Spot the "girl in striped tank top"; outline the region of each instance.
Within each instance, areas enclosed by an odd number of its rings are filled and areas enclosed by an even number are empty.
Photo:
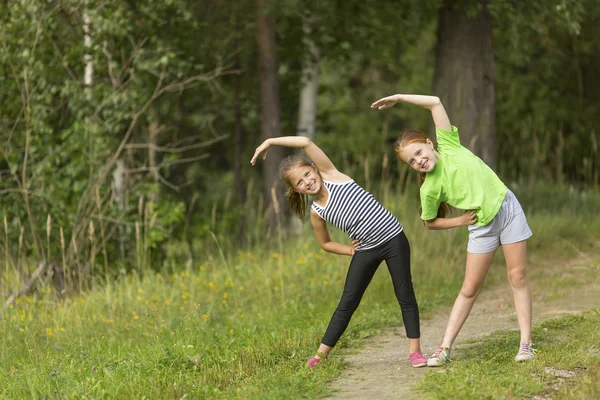
[[[310,211],[310,220],[315,234],[322,249],[332,253],[352,256],[341,299],[334,313],[316,354],[306,362],[312,368],[326,357],[346,329],[380,263],[385,260],[389,270],[397,299],[400,305],[407,336],[409,340],[409,360],[414,367],[426,366],[426,360],[421,353],[418,307],[413,288],[410,269],[410,248],[402,226],[394,216],[377,202],[374,197],[346,175],[338,171],[326,154],[306,136],[269,138],[257,148],[250,162],[253,166],[260,155],[265,159],[268,148],[274,145],[303,149],[312,162],[300,156],[290,156],[283,160],[280,166],[280,175],[286,186],[286,197],[293,213],[300,219],[304,219],[308,206],[308,195],[315,196]],[[326,221],[344,231],[352,241],[352,246],[334,242],[330,238]]]

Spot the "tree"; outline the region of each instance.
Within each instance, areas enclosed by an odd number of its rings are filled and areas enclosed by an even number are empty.
[[[433,93],[441,98],[453,124],[458,127],[463,145],[482,158],[490,167],[495,168],[496,141],[495,118],[495,62],[492,41],[492,19],[484,1],[479,1],[466,11],[464,9],[465,3],[443,0],[439,13]]]
[[[109,3],[90,0],[82,5],[69,2],[20,1],[0,4],[0,22],[5,27],[0,34],[2,120],[11,122],[3,125],[0,134],[0,168],[7,176],[0,181],[0,190],[3,195],[2,212],[6,217],[7,243],[24,243],[6,255],[21,272],[27,276],[21,256],[31,257],[36,265],[41,261],[63,265],[84,282],[100,270],[107,277],[125,268],[148,266],[149,258],[139,258],[170,238],[170,231],[184,216],[182,200],[160,196],[160,203],[148,199],[159,192],[155,178],[168,187],[165,177],[174,165],[186,164],[206,156],[183,157],[184,152],[193,151],[205,152],[207,146],[223,137],[216,135],[207,140],[208,130],[178,139],[175,134],[160,136],[163,123],[169,126],[175,122],[172,111],[179,97],[187,90],[197,89],[229,72],[218,57],[205,58],[207,67],[190,59],[186,46],[193,46],[175,27],[190,31],[194,24],[182,3],[158,3],[151,1]],[[124,226],[128,235],[134,234],[132,226],[137,226],[141,235],[125,242],[114,240],[115,232]],[[142,20],[140,15],[155,15]]]
[[[279,100],[278,75],[276,49],[275,20],[270,8],[275,2],[268,0],[257,0],[256,36],[258,55],[260,86],[260,103],[261,139],[265,140],[271,137],[281,136]],[[270,150],[269,155],[263,164],[263,192],[267,209],[267,218],[269,226],[274,232],[278,227],[278,222],[282,221],[280,213],[285,209],[282,185],[279,183],[278,170],[279,165],[284,156],[284,149],[280,147],[275,147]]]
[[[600,86],[597,78],[597,55],[600,49],[599,42],[595,39],[600,10],[594,0],[538,0],[527,2],[515,2],[503,0],[490,3],[490,11],[494,19],[494,30],[497,78],[496,82],[498,139],[498,162],[499,172],[515,181],[552,181],[576,184],[597,183],[600,172],[598,149],[596,100],[600,95]]]
[[[299,104],[298,115],[297,135],[306,136],[311,139],[314,139],[317,108],[318,78],[319,66],[319,49],[312,36],[314,21],[314,17],[309,10],[305,10],[302,20],[304,50],[302,58],[302,79]]]

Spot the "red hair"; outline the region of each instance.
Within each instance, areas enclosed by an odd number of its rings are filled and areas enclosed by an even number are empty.
[[[418,130],[409,129],[404,132],[401,137],[397,139],[394,143],[394,150],[398,158],[401,159],[400,154],[404,148],[411,144],[416,143],[426,143],[429,139],[422,131]],[[441,202],[437,214],[437,218],[443,218],[451,212],[451,208],[446,202]],[[423,184],[425,180],[426,173],[420,172],[420,178],[419,189]],[[420,205],[419,210],[420,215],[423,209]]]

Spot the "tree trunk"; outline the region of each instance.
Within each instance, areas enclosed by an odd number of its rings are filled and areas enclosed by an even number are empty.
[[[87,99],[90,100],[91,98],[91,87],[93,83],[93,77],[94,69],[91,52],[92,42],[90,33],[91,27],[91,21],[87,7],[87,1],[84,2],[83,16],[84,46],[87,52],[84,55],[84,61],[85,65],[84,74],[84,86]]]
[[[270,0],[256,0],[258,8],[257,21],[257,40],[259,71],[260,93],[261,140],[265,140],[271,137],[280,136],[280,118],[275,31],[275,20],[269,8],[274,2]],[[269,227],[274,231],[278,229],[278,221],[283,221],[281,213],[285,208],[281,207],[285,201],[283,194],[283,185],[279,182],[278,173],[279,164],[284,156],[284,149],[278,146],[270,149],[268,158],[263,162],[263,172],[264,186],[263,190],[266,208],[266,216]]]
[[[302,81],[300,93],[297,130],[297,135],[305,136],[311,139],[315,138],[317,105],[318,83],[318,78],[320,55],[318,47],[311,36],[312,28],[314,21],[314,16],[307,12],[303,16],[303,40],[305,52],[303,57],[302,76]],[[293,214],[290,218],[290,230],[293,234],[298,235],[302,232],[302,224]]]
[[[317,106],[318,82],[319,60],[319,50],[317,46],[310,36],[314,19],[312,15],[304,15],[303,20],[303,28],[305,52],[303,59],[302,78],[302,84],[300,94],[298,125],[297,126],[297,135],[306,136],[314,140]]]
[[[148,128],[148,154],[149,166],[152,177],[155,184],[152,190],[151,195],[151,200],[153,203],[157,203],[159,199],[159,173],[157,161],[157,152],[156,150],[158,141],[157,138],[159,131],[158,124],[154,121],[149,123]]]
[[[113,190],[119,214],[118,235],[120,259],[124,261],[126,256],[127,240],[126,231],[124,223],[125,219],[126,207],[127,174],[126,169],[126,165],[124,160],[121,156],[115,163],[115,169],[113,173]]]
[[[91,20],[88,9],[88,1],[85,0],[82,14],[83,20],[84,42],[85,53],[84,56],[84,89],[87,101],[91,101],[91,88],[93,84],[94,65],[91,53],[92,49],[91,28]],[[88,138],[89,154],[91,161],[89,164],[89,172],[90,180],[93,175],[95,166],[95,161],[93,145],[93,139],[89,127],[90,122],[88,117],[86,115],[85,122],[86,135]]]
[[[234,81],[233,86],[234,95],[233,103],[235,123],[234,132],[234,156],[233,161],[234,177],[236,197],[239,206],[243,208],[246,200],[245,191],[246,190],[244,182],[242,178],[242,160],[243,156],[242,147],[242,121],[241,98],[241,91],[240,76],[236,73],[233,78]],[[244,233],[245,222],[242,217],[238,222],[238,237],[241,244]],[[236,60],[236,64],[238,64],[238,60]],[[236,58],[240,56],[237,54]]]
[[[496,138],[495,123],[494,71],[495,67],[492,39],[492,19],[484,3],[475,16],[469,17],[464,10],[454,5],[452,0],[443,0],[439,18],[435,72],[433,88],[434,94],[440,97],[453,125],[457,126],[460,133],[461,143],[472,151],[491,167],[495,169]]]
[[[240,24],[240,18],[239,13],[234,7],[234,23],[236,32],[233,43],[234,47],[233,51],[235,55],[234,62],[234,69],[239,71],[233,75],[233,101],[234,125],[234,134],[233,138],[234,144],[234,155],[233,160],[234,178],[236,199],[240,209],[240,218],[238,221],[238,229],[237,233],[238,239],[238,243],[242,243],[245,230],[245,220],[243,217],[243,212],[246,199],[246,189],[242,175],[243,141],[242,143],[243,125],[242,121],[241,78],[241,58],[239,46]]]

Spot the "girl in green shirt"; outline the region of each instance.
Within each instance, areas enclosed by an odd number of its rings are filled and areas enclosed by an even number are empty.
[[[441,346],[428,360],[428,366],[439,366],[448,360],[451,346],[467,318],[475,301],[483,286],[484,281],[498,247],[502,246],[506,261],[507,273],[513,294],[521,336],[516,361],[524,361],[534,358],[531,342],[531,295],[526,273],[526,241],[532,234],[520,204],[514,195],[482,160],[460,144],[457,128],[451,125],[449,118],[439,98],[434,96],[395,94],[372,103],[371,108],[386,109],[399,102],[413,104],[430,110],[436,127],[437,149],[426,135],[416,130],[408,130],[396,142],[394,148],[399,158],[421,174],[420,196],[422,209],[421,216],[428,230],[437,230],[468,226],[469,232],[465,277],[462,288],[453,307]],[[448,205],[466,211],[458,217],[446,217]]]

